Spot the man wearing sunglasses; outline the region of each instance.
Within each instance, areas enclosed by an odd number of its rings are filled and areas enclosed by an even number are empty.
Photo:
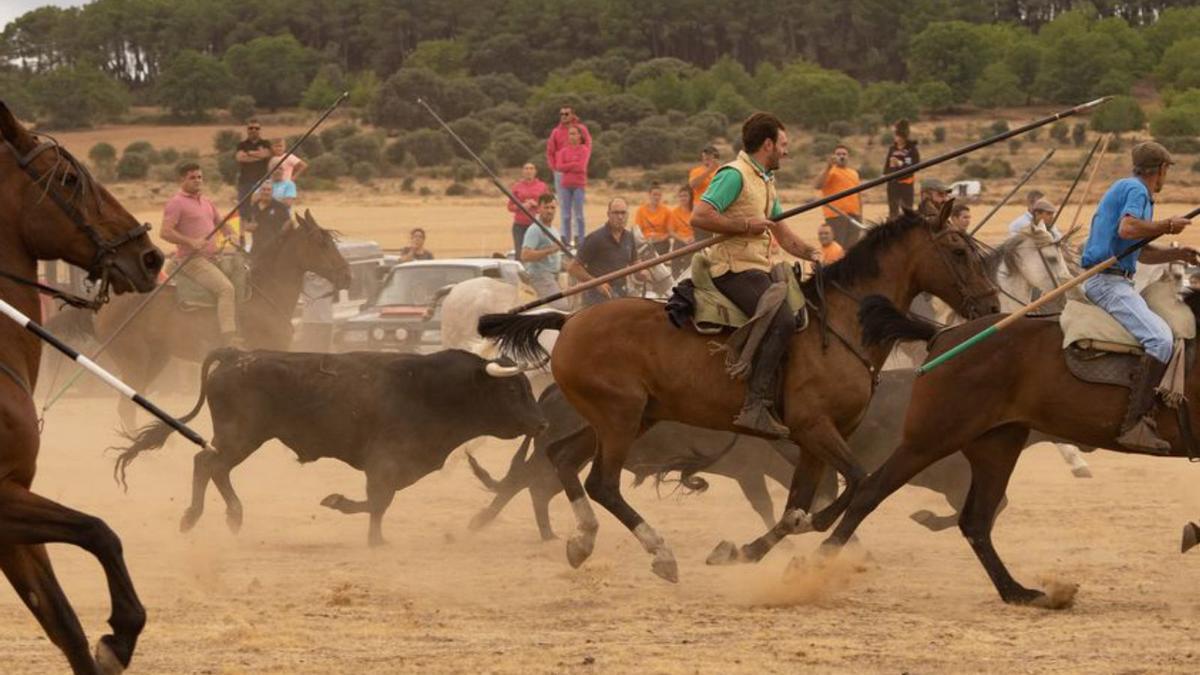
[[[246,138],[238,143],[234,157],[238,163],[237,192],[239,200],[243,199],[253,188],[256,183],[267,173],[270,159],[273,155],[270,142],[263,138],[259,121],[253,118],[248,121]],[[244,221],[250,217],[249,208],[249,199],[239,208],[239,217]]]
[[[557,200],[560,205],[568,203],[562,185],[562,173],[556,165],[556,156],[559,150],[569,145],[569,131],[572,126],[579,129],[582,145],[591,148],[591,138],[587,127],[583,124],[570,106],[561,106],[559,112],[559,124],[553,128],[546,144],[546,151],[547,165],[553,171],[554,184]],[[564,243],[570,244],[570,237],[568,232],[564,238]]]

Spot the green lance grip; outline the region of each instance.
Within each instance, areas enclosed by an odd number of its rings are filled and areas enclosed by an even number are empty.
[[[973,336],[969,339],[959,344],[925,364],[916,369],[917,375],[923,375],[961,353],[969,349],[976,344],[988,338],[998,332],[997,326],[993,325]]]

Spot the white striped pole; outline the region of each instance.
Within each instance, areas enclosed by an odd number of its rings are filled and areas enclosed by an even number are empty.
[[[212,449],[209,443],[201,436],[185,424],[178,420],[138,393],[125,383],[87,357],[81,354],[4,300],[0,299],[0,312],[92,373],[108,385],[179,433],[190,441],[204,449]]]

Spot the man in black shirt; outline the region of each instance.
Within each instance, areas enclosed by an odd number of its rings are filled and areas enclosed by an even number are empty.
[[[237,188],[239,201],[246,196],[256,183],[267,173],[269,160],[273,155],[270,142],[263,138],[261,134],[261,125],[258,120],[253,118],[248,121],[246,138],[238,144],[235,154],[235,158],[239,166],[239,171],[237,179]],[[248,220],[248,203],[242,205],[239,213],[243,221]]]
[[[578,281],[587,281],[635,264],[637,259],[634,235],[627,229],[628,205],[624,199],[615,198],[608,204],[607,219],[605,225],[587,235],[579,246],[576,257],[568,266],[567,271]],[[622,278],[583,293],[583,305],[589,306],[610,298],[627,295],[626,279]],[[645,274],[639,271],[638,278],[644,278]]]
[[[289,222],[289,211],[285,205],[272,198],[272,185],[268,182],[261,185],[248,205],[246,218],[242,222],[244,231],[253,232],[253,244],[251,250],[252,255],[261,254],[278,237]]]

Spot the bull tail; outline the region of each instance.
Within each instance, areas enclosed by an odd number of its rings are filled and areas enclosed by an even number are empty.
[[[736,433],[726,445],[715,454],[710,456],[696,451],[694,447],[689,447],[687,455],[669,459],[653,473],[656,490],[660,489],[663,483],[676,482],[688,493],[704,493],[709,487],[709,483],[703,478],[695,474],[706,470],[731,451],[740,438]],[[669,478],[670,473],[679,472],[677,481]],[[640,483],[647,476],[642,476],[635,484]]]
[[[547,312],[535,314],[485,314],[479,319],[477,330],[482,337],[496,340],[503,355],[521,363],[535,364],[539,367],[548,362],[549,356],[538,340],[540,333],[547,330],[561,330],[570,316],[561,312]]]
[[[507,474],[497,482],[478,462],[470,452],[466,454],[472,471],[476,477],[484,486],[487,490],[493,493],[498,493],[502,487],[509,485],[517,480],[528,458],[528,451],[533,439],[533,436],[526,436],[510,462]]]
[[[142,451],[160,449],[174,430],[164,422],[158,421],[147,425],[135,431],[122,430],[121,435],[132,443],[126,448],[115,447],[109,449],[119,451],[114,468],[114,478],[123,488],[127,490],[126,474],[128,466]],[[202,364],[199,398],[193,409],[179,419],[183,424],[189,422],[198,415],[206,400],[207,381],[211,367],[239,354],[238,350],[230,348],[220,348],[209,353]]]

